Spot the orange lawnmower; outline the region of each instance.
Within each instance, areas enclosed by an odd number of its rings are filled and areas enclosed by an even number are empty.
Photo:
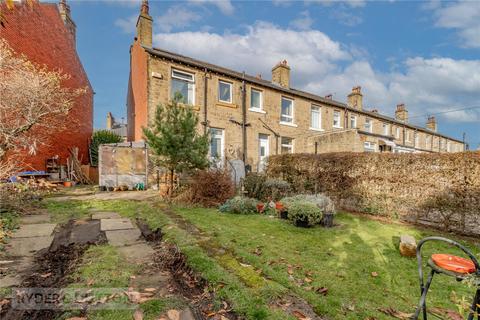
[[[441,237],[428,237],[421,240],[417,247],[417,255],[421,294],[420,302],[412,319],[417,320],[423,310],[423,319],[427,320],[426,297],[432,281],[435,274],[443,274],[449,276],[455,277],[457,281],[462,281],[467,279],[471,279],[477,288],[467,320],[473,320],[475,315],[477,315],[477,320],[480,320],[480,267],[478,262],[474,255],[466,248],[460,244],[452,240]],[[464,252],[469,258],[469,259],[447,254],[432,254],[427,264],[431,269],[425,284],[422,266],[422,259],[421,250],[423,246],[427,241],[440,241],[445,242],[458,248]]]

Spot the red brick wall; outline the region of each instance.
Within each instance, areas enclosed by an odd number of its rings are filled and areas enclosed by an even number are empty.
[[[64,73],[68,74],[72,77],[64,82],[64,87],[75,88],[87,88],[87,93],[78,98],[69,116],[69,121],[63,130],[52,131],[49,139],[38,148],[36,155],[29,155],[25,152],[14,156],[24,161],[26,169],[44,170],[45,159],[57,155],[61,156],[61,162],[65,163],[68,153],[68,149],[75,146],[79,148],[79,155],[84,163],[88,163],[88,142],[93,130],[93,91],[76,51],[72,36],[66,28],[55,3],[37,3],[31,7],[26,4],[16,4],[14,10],[6,10],[4,6],[1,12],[6,14],[5,28],[0,26],[0,37],[6,40],[15,52],[23,54],[32,61],[41,65],[45,65],[52,70],[60,70]]]
[[[130,68],[130,74],[128,91],[127,104],[128,132],[128,141],[137,141],[143,139],[142,127],[147,126],[147,64],[147,54],[144,49],[140,46],[139,41],[135,41],[131,47]]]

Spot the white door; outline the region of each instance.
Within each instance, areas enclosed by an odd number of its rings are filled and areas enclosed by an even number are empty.
[[[264,134],[260,134],[259,137],[259,156],[258,171],[261,172],[265,170],[266,162],[267,158],[269,154],[269,136]]]

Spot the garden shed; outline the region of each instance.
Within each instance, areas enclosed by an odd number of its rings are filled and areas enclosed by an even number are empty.
[[[99,157],[98,161],[99,175],[99,187],[113,188],[127,186],[129,190],[136,189],[147,189],[148,157],[148,148],[146,142],[127,142],[125,143],[104,144],[99,147]]]

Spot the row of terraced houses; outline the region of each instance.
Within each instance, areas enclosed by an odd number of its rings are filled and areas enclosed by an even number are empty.
[[[176,93],[182,93],[183,103],[191,105],[197,110],[201,121],[198,129],[211,134],[210,156],[221,160],[230,159],[242,159],[255,170],[262,170],[266,159],[269,155],[285,153],[367,152],[464,152],[464,142],[438,133],[436,120],[433,116],[429,117],[425,127],[409,124],[407,107],[403,104],[397,105],[394,118],[364,108],[361,87],[354,87],[347,98],[347,103],[336,101],[330,96],[323,97],[295,89],[290,86],[290,68],[287,61],[282,61],[273,67],[270,81],[181,55],[152,47],[152,19],[149,13],[148,2],[144,0],[137,23],[137,34],[130,50],[130,76],[127,102],[128,136],[129,141],[142,140],[142,127],[148,126],[158,105],[168,103]]]

